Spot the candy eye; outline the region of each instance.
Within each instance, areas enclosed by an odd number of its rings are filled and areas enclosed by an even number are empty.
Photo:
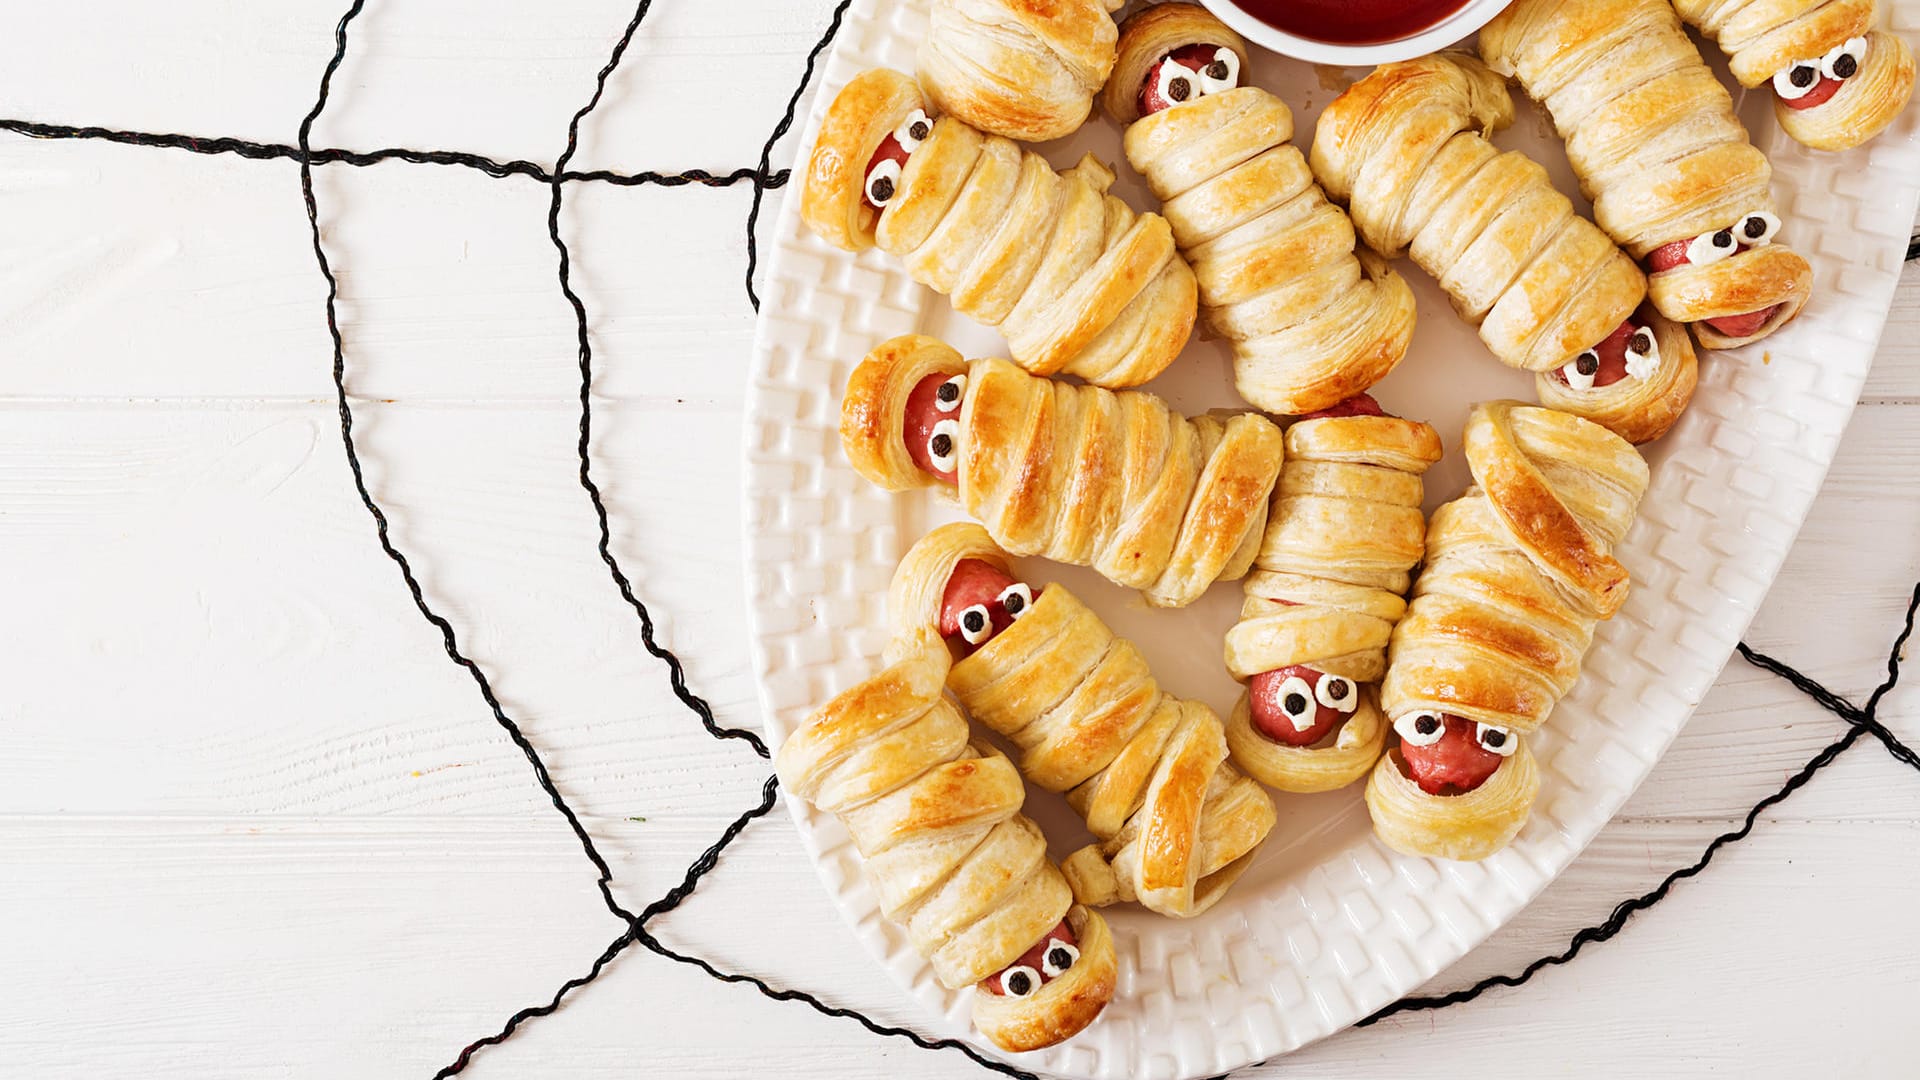
[[[1014,965],[1000,974],[1001,989],[1009,997],[1026,997],[1036,991],[1041,983],[1039,974],[1032,968],[1022,965]]]
[[[1751,247],[1769,244],[1781,227],[1781,220],[1775,215],[1766,211],[1756,211],[1745,216],[1736,228],[1737,235],[1739,242]]]
[[[1658,368],[1660,360],[1658,343],[1650,328],[1635,328],[1629,336],[1624,353],[1626,372],[1630,377],[1643,380],[1652,376]]]
[[[1287,678],[1280,686],[1278,698],[1283,713],[1297,731],[1309,731],[1316,722],[1316,701],[1313,689],[1304,678],[1296,675]]]
[[[880,161],[867,175],[865,190],[867,201],[877,208],[883,208],[889,204],[897,190],[901,173],[901,165],[899,161],[890,158]]]
[[[1042,958],[1042,971],[1050,978],[1058,977],[1070,969],[1079,957],[1079,951],[1073,944],[1056,939],[1050,939]]]
[[[935,391],[935,406],[938,411],[945,413],[955,412],[960,407],[967,383],[967,378],[963,373],[952,377],[940,385]]]
[[[992,624],[990,614],[983,604],[974,604],[961,611],[958,621],[962,637],[969,644],[978,645],[992,635]]]
[[[1357,708],[1357,694],[1355,685],[1351,680],[1337,675],[1323,674],[1315,688],[1315,696],[1319,704],[1342,713],[1351,713]]]
[[[1203,94],[1217,94],[1236,87],[1240,68],[1239,58],[1230,48],[1220,47],[1215,50],[1214,58],[1199,71],[1199,86]]]
[[[1507,729],[1483,723],[1476,723],[1475,741],[1480,747],[1490,752],[1503,757],[1511,756],[1517,748],[1518,740]]]
[[[1688,261],[1696,265],[1708,265],[1722,260],[1735,253],[1737,245],[1732,229],[1723,229],[1715,232],[1702,234],[1696,237],[1688,244],[1687,251]]]
[[[1592,389],[1599,366],[1599,358],[1596,349],[1587,349],[1561,367],[1561,375],[1570,387],[1579,390]]]
[[[1190,69],[1169,60],[1161,65],[1157,72],[1155,89],[1159,97],[1174,104],[1186,102],[1200,96],[1199,76]]]
[[[908,154],[915,152],[931,133],[932,122],[924,111],[915,108],[893,132],[894,138]]]
[[[1032,595],[1029,586],[1022,582],[1017,582],[1005,588],[999,595],[998,601],[1011,618],[1018,620],[1032,604]]]
[[[1820,61],[1820,73],[1837,80],[1846,80],[1859,72],[1867,46],[1866,37],[1854,37],[1827,53]]]
[[[932,465],[939,472],[950,473],[955,471],[957,460],[957,445],[958,425],[956,420],[946,419],[936,423],[928,442],[928,455]]]
[[[1429,711],[1405,714],[1394,721],[1394,728],[1404,743],[1416,746],[1429,746],[1439,741],[1445,733],[1445,725],[1440,715]]]
[[[1821,77],[1821,62],[1799,60],[1789,67],[1776,73],[1772,80],[1776,94],[1786,100],[1796,100],[1810,93]]]

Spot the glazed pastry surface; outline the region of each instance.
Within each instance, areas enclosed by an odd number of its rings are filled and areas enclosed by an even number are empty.
[[[1026,143],[1062,138],[1078,129],[1090,113],[1093,99],[1113,67],[1117,32],[1110,15],[1124,0],[932,0],[930,26],[917,57],[919,80],[937,109],[984,131]]]

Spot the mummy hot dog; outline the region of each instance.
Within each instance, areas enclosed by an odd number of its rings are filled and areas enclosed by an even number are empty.
[[[1387,844],[1406,853],[1460,859],[1481,859],[1505,846],[1525,823],[1539,786],[1538,769],[1525,744],[1576,680],[1597,620],[1610,618],[1626,600],[1628,575],[1611,551],[1627,530],[1648,482],[1648,468],[1632,446],[1599,426],[1555,410],[1496,401],[1473,408],[1462,441],[1476,486],[1435,512],[1428,527],[1425,561],[1405,616],[1394,630],[1380,700],[1399,741],[1374,768],[1365,793],[1376,831]]]
[[[1258,414],[1182,417],[1149,393],[1111,391],[1034,377],[1004,360],[964,361],[952,347],[931,338],[911,334],[882,343],[855,368],[842,405],[841,440],[850,461],[863,476],[889,490],[951,485],[963,505],[1007,551],[1091,567],[1117,583],[1140,590],[1156,606],[1177,607],[1194,601],[1214,580],[1236,580],[1253,560],[1284,451],[1278,428]]]
[[[1748,89],[1771,83],[1776,118],[1789,137],[1818,150],[1845,150],[1872,140],[1894,120],[1912,97],[1916,69],[1912,52],[1903,39],[1879,29],[1875,0],[1674,0],[1680,17],[1714,39],[1729,56],[1732,73]]]
[[[1386,255],[1406,252],[1432,275],[1498,359],[1536,373],[1536,386],[1556,407],[1585,415],[1638,442],[1665,433],[1690,399],[1698,373],[1693,350],[1656,315],[1638,312],[1647,282],[1633,261],[1554,189],[1542,167],[1518,152],[1499,152],[1482,133],[1512,123],[1513,105],[1502,80],[1473,58],[1446,54],[1382,66],[1330,103],[1319,119],[1310,164],[1331,198],[1344,201],[1364,242]]]
[[[1046,854],[1046,843],[1037,826],[1021,813],[1025,787],[1010,762],[991,746],[969,743],[969,723],[941,693],[951,659],[938,646],[903,650],[888,668],[824,704],[780,747],[775,760],[780,781],[791,792],[840,818],[853,838],[886,917],[904,926],[944,987],[975,987],[973,1014],[976,1027],[1006,1051],[1028,1051],[1054,1045],[1087,1027],[1112,998],[1116,973],[1111,934],[1100,915],[1074,903],[1066,879]]]
[[[1101,843],[1077,851],[1062,864],[1078,901],[1091,905],[1136,900],[1155,912],[1177,917],[1195,916],[1213,905],[1245,868],[1276,820],[1270,797],[1230,763],[1222,725],[1211,709],[1163,693],[1134,645],[1116,636],[1062,585],[1033,586],[1014,576],[1007,555],[978,524],[957,523],[934,530],[912,548],[897,569],[889,595],[889,618],[906,652],[948,646],[959,657],[947,674],[947,686],[974,717],[1018,747],[1020,772],[1040,787],[1063,793]]]
[[[1577,5],[1548,0],[1520,0],[1481,31],[1480,51],[1495,71],[1516,76],[1529,94],[1545,106],[1566,142],[1569,160],[1594,205],[1595,221],[1649,270],[1648,297],[1665,318],[1690,324],[1702,347],[1729,348],[1760,340],[1797,316],[1811,292],[1811,270],[1805,259],[1777,240],[1781,224],[1769,192],[1770,164],[1751,143],[1733,111],[1731,96],[1706,67],[1667,0],[1587,0]]]
[[[1239,85],[1247,49],[1237,34],[1196,4],[1170,3],[1140,9],[1122,26],[1116,74],[1103,93],[1104,108],[1125,127],[1124,152],[1160,199],[1176,240],[1198,279],[1204,318],[1213,331],[1233,342],[1236,386],[1244,399],[1269,412],[1297,415],[1325,408],[1367,389],[1395,368],[1407,350],[1415,319],[1414,297],[1405,281],[1369,252],[1356,252],[1353,228],[1343,211],[1327,202],[1300,152],[1291,145],[1292,117],[1285,103],[1262,88]]]
[[[800,216],[818,236],[851,252],[876,246],[901,260],[915,280],[949,297],[956,309],[1005,334],[1014,361],[1036,374],[1066,373],[1105,387],[1132,386],[1158,375],[1177,356],[1190,334],[1197,304],[1194,277],[1175,249],[1167,221],[1154,214],[1137,215],[1119,199],[1105,194],[1114,174],[1090,155],[1065,173],[1055,173],[1043,158],[1000,136],[986,136],[951,116],[933,118],[913,79],[885,68],[857,75],[836,97],[823,120],[804,176]]]
[[[929,29],[917,56],[918,74],[928,97],[938,109],[984,131],[1028,143],[1064,137],[1079,128],[1089,114],[1093,98],[1112,70],[1117,32],[1111,17],[1123,0],[1113,0],[933,0]]]
[[[1441,458],[1441,443],[1430,425],[1385,415],[1371,397],[1365,395],[1294,423],[1286,433],[1287,456],[1255,568],[1244,581],[1245,598],[1239,622],[1225,635],[1225,657],[1229,672],[1250,685],[1227,723],[1227,737],[1235,763],[1268,786],[1295,792],[1325,791],[1364,777],[1380,756],[1388,730],[1377,705],[1376,684],[1385,673],[1388,638],[1403,613],[1410,572],[1423,553],[1422,473]]]

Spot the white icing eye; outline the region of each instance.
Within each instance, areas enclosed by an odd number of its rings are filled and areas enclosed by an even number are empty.
[[[1022,582],[1016,582],[1003,590],[999,595],[998,600],[1010,617],[1017,620],[1028,610],[1032,603],[1032,595],[1029,586]]]
[[[1634,328],[1628,338],[1624,354],[1626,371],[1629,377],[1643,381],[1653,376],[1659,368],[1660,354],[1657,339],[1650,328]]]
[[[1315,696],[1319,704],[1342,713],[1353,713],[1357,706],[1357,689],[1352,681],[1344,677],[1324,673],[1315,687]]]
[[[1415,746],[1428,746],[1438,742],[1445,735],[1445,724],[1440,714],[1428,711],[1405,714],[1394,721],[1394,729],[1403,742]]]
[[[1484,749],[1499,756],[1510,757],[1518,747],[1518,739],[1507,729],[1483,723],[1476,723],[1475,739],[1477,744]]]
[[[1724,229],[1709,233],[1704,233],[1694,238],[1688,245],[1686,253],[1690,262],[1696,265],[1709,265],[1722,260],[1735,253],[1738,244],[1731,229]]]
[[[935,406],[938,411],[945,413],[952,413],[960,408],[967,383],[967,375],[961,374],[952,377],[938,387],[935,393]]]
[[[1750,247],[1769,244],[1781,228],[1781,221],[1776,215],[1766,211],[1756,211],[1746,215],[1736,227],[1735,231],[1738,241]]]
[[[1022,965],[1014,965],[1000,974],[1000,985],[1003,992],[1009,997],[1026,997],[1036,991],[1041,985],[1040,975],[1032,968]]]
[[[1864,59],[1867,43],[1866,37],[1854,37],[1828,52],[1820,61],[1820,73],[1837,80],[1845,80],[1857,74]]]
[[[1159,97],[1175,105],[1196,99],[1201,95],[1200,78],[1197,73],[1174,61],[1168,60],[1159,67],[1156,77],[1155,91]]]
[[[1570,387],[1577,390],[1592,389],[1599,366],[1599,359],[1596,349],[1587,349],[1561,367],[1561,374]]]
[[[866,179],[865,192],[867,201],[877,208],[883,208],[889,204],[897,191],[902,170],[900,162],[889,158],[881,161],[870,171]]]
[[[1280,686],[1278,698],[1283,714],[1297,731],[1306,731],[1312,728],[1316,720],[1316,701],[1313,689],[1303,677],[1289,676]]]
[[[914,109],[893,132],[893,136],[903,149],[910,154],[917,150],[931,133],[932,121],[923,110]]]
[[[1213,59],[1199,71],[1199,86],[1203,94],[1216,94],[1235,88],[1238,84],[1240,65],[1238,56],[1229,48],[1219,47],[1215,51]]]
[[[958,621],[962,637],[968,644],[979,645],[992,635],[992,621],[988,611],[984,605],[974,604],[961,611]]]
[[[1058,977],[1070,969],[1079,957],[1079,951],[1073,944],[1057,939],[1050,939],[1042,957],[1042,971],[1050,978]]]
[[[1776,94],[1786,100],[1796,100],[1807,95],[1818,83],[1822,74],[1820,62],[1802,60],[1797,62],[1775,74],[1772,81]]]
[[[955,471],[957,460],[957,448],[958,422],[949,418],[936,423],[928,442],[928,453],[931,463],[938,472],[950,473]]]

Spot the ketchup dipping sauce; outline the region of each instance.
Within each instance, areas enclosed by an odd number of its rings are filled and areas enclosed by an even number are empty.
[[[1332,44],[1365,45],[1397,41],[1428,29],[1465,7],[1469,0],[1236,0],[1239,6],[1258,19],[1287,33]]]

